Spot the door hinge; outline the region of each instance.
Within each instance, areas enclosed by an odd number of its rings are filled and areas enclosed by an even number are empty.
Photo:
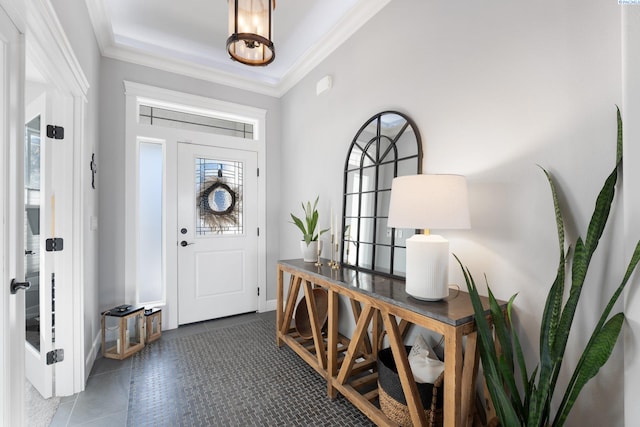
[[[46,354],[47,364],[48,365],[54,364],[60,362],[64,361],[64,350],[62,349],[57,349],[51,351]]]
[[[260,174],[260,170],[261,169],[257,168],[257,175],[259,178]]]
[[[64,127],[52,125],[47,125],[46,132],[48,138],[57,139],[64,139]]]
[[[260,296],[260,289],[258,286],[257,291],[257,295]]]
[[[50,239],[46,239],[45,243],[46,243],[45,247],[46,251],[62,251],[63,249],[63,238],[48,238]]]
[[[259,238],[260,234],[260,229],[258,226],[257,231],[257,235]]]

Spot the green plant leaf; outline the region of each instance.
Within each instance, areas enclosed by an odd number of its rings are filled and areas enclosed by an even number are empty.
[[[510,326],[511,340],[513,344],[516,358],[521,376],[521,381],[524,391],[523,389],[524,400],[522,408],[522,415],[523,419],[526,419],[532,390],[531,387],[531,382],[528,378],[526,363],[520,342],[516,331],[513,327],[513,322],[512,313],[513,305],[516,295],[515,295],[510,298],[507,307],[507,313],[508,321]]]
[[[616,105],[617,115],[617,134],[616,157],[616,164],[619,165],[621,164],[623,156],[623,126],[620,109]]]
[[[304,222],[292,213],[290,214],[293,220],[293,223],[299,228],[303,235],[303,239],[308,246],[311,241],[316,241],[321,234],[327,230],[323,230],[318,234],[316,234],[316,227],[317,229],[319,215],[317,211],[317,205],[319,200],[319,196],[317,196],[312,207],[310,200],[306,202],[301,202],[302,209],[305,214],[305,218]]]
[[[603,311],[591,337],[579,361],[568,385],[562,401],[558,409],[558,414],[564,412],[568,415],[570,409],[565,409],[569,403],[570,395],[570,391],[574,389],[581,371],[585,356],[589,349],[595,339],[596,334],[602,329],[605,322],[623,291],[635,269],[640,261],[640,240],[636,245],[630,261],[622,281],[610,299],[607,305]],[[571,406],[574,404],[571,401]]]
[[[299,218],[292,214],[290,214],[294,224],[299,228],[303,235],[307,234],[305,227],[303,223]]]
[[[510,395],[504,388],[505,381],[503,375],[514,375],[509,373],[509,368],[502,365],[503,369],[501,369],[501,364],[498,358],[492,334],[492,330],[485,316],[485,310],[483,306],[474,280],[468,269],[465,268],[458,257],[454,253],[454,257],[462,269],[463,274],[474,310],[478,337],[478,348],[483,367],[485,378],[487,380],[489,392],[493,401],[496,412],[503,425],[514,426],[521,425],[521,421],[514,407]],[[503,317],[501,313],[499,317]],[[514,381],[506,381],[512,383]]]
[[[597,374],[600,368],[606,363],[610,356],[616,343],[622,327],[624,319],[624,314],[618,313],[611,318],[601,329],[595,331],[590,341],[581,358],[581,363],[575,372],[576,378],[565,394],[566,398],[554,421],[552,426],[563,426],[579,394],[586,383]]]
[[[617,181],[618,168],[617,165],[607,178],[597,198],[595,208],[590,223],[588,227],[587,236],[585,240],[586,261],[588,266],[591,257],[597,246],[607,221],[615,192],[615,185]]]

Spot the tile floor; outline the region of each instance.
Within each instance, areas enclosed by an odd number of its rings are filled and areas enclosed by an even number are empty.
[[[50,427],[61,427],[74,426],[111,427],[126,426],[128,407],[131,372],[131,358],[121,361],[104,358],[99,356],[95,363],[86,385],[85,391],[68,397],[63,397],[56,413],[51,422]],[[168,331],[163,331],[161,339],[167,340],[186,335],[200,333],[212,329],[249,322],[260,316],[275,317],[275,311],[260,314],[252,313],[184,326]]]

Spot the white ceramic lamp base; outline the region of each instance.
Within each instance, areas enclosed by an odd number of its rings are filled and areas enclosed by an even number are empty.
[[[445,298],[449,295],[448,288],[449,242],[439,235],[431,235],[417,234],[406,240],[406,293],[418,299],[428,301],[436,301]]]

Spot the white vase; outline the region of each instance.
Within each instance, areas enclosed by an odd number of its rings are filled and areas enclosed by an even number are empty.
[[[303,259],[306,262],[316,262],[318,258],[318,252],[322,250],[322,241],[311,241],[308,246],[303,239],[300,243],[300,247]]]

